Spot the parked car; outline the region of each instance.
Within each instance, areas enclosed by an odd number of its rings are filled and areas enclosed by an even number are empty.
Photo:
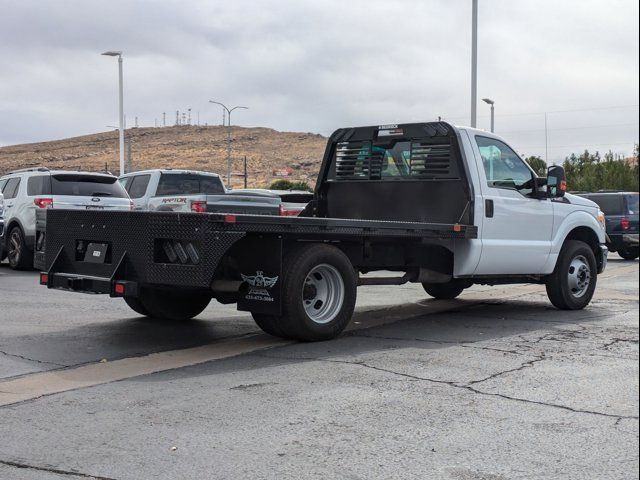
[[[233,195],[254,196],[280,199],[280,205],[279,216],[298,216],[313,198],[313,193],[308,191],[288,190],[251,189],[237,189],[228,192],[228,195]]]
[[[126,192],[117,181],[117,177],[105,174],[75,171],[50,170],[46,168],[31,168],[12,172],[0,178],[0,189],[4,196],[4,218],[5,228],[0,240],[2,250],[8,258],[11,269],[26,269],[32,267],[34,245],[36,241],[36,230],[35,211],[39,209],[123,210],[131,210],[131,202]]]
[[[202,213],[206,212],[255,214],[270,215],[280,215],[280,199],[275,197],[265,197],[237,194],[229,195],[219,175],[209,172],[185,170],[161,169],[154,169],[124,174],[119,180],[133,201],[135,210],[152,211],[193,212]]]
[[[0,189],[0,238],[1,238],[4,232],[4,197],[2,193],[1,192],[1,187]],[[0,243],[0,262],[4,260],[5,259],[5,255],[3,246],[1,242]]]
[[[639,254],[639,196],[638,192],[602,192],[580,194],[580,196],[596,202],[604,213],[606,218],[607,245],[611,252],[617,252],[623,259],[632,260],[638,258]]]
[[[427,294],[437,299],[453,299],[473,284],[494,285],[533,283],[544,284],[551,303],[560,309],[577,310],[586,307],[594,296],[598,276],[607,266],[604,216],[595,202],[565,193],[566,181],[563,167],[551,167],[546,178],[540,178],[502,138],[488,132],[436,122],[341,128],[329,137],[312,204],[298,217],[221,214],[171,214],[159,212],[97,213],[41,211],[39,226],[47,235],[46,247],[36,252],[41,284],[51,288],[121,297],[137,313],[154,318],[184,320],[200,314],[214,297],[221,303],[236,303],[239,310],[251,312],[256,323],[268,334],[307,341],[328,340],[340,334],[352,318],[359,285],[401,285],[408,282],[421,283]],[[387,270],[398,272],[397,276],[360,276],[366,273]],[[72,261],[53,262],[57,252]]]

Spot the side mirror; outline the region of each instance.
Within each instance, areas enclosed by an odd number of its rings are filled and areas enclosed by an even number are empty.
[[[559,198],[564,196],[566,192],[567,187],[565,171],[563,167],[559,166],[553,166],[548,169],[547,181],[547,185],[549,197],[554,198]]]

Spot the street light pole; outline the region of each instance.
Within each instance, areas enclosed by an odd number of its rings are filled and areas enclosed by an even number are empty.
[[[210,103],[216,104],[222,106],[227,113],[227,188],[231,188],[231,172],[232,168],[231,161],[231,114],[234,110],[239,109],[248,109],[248,107],[240,106],[236,106],[230,109],[225,105],[217,101],[209,100]]]
[[[476,129],[477,123],[477,36],[478,24],[477,26],[478,18],[478,0],[472,0],[472,61],[471,84],[471,127]]]
[[[101,55],[118,57],[119,85],[119,163],[120,175],[125,174],[124,149],[124,119],[123,96],[123,66],[122,51],[108,51],[103,53]]]
[[[482,100],[486,103],[490,105],[491,109],[491,113],[490,128],[491,133],[494,133],[494,101],[488,98],[483,98]]]

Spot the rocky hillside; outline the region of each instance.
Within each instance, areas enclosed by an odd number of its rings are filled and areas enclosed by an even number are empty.
[[[243,173],[243,157],[247,157],[248,185],[256,187],[265,186],[278,177],[273,177],[273,171],[287,169],[292,173],[289,179],[306,181],[313,185],[319,169],[325,145],[326,138],[318,134],[307,133],[281,132],[266,128],[252,128],[232,127],[232,156],[234,173]],[[125,137],[131,141],[132,164],[134,170],[154,168],[183,168],[212,171],[226,176],[227,140],[226,128],[219,126],[176,126],[160,128],[132,128],[126,130]],[[52,169],[74,169],[95,171],[107,169],[113,172],[118,170],[117,130],[101,133],[48,142],[0,147],[0,174],[19,168],[42,166]],[[239,188],[244,183],[242,178],[234,176],[233,185]]]

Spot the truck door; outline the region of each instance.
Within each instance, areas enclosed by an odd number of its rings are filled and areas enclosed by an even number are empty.
[[[481,231],[482,249],[481,257],[475,275],[536,274],[541,272],[550,252],[553,226],[553,205],[550,199],[538,199],[533,196],[535,174],[525,162],[505,143],[493,137],[474,134],[470,132],[471,141],[475,155],[484,203],[484,212]]]

